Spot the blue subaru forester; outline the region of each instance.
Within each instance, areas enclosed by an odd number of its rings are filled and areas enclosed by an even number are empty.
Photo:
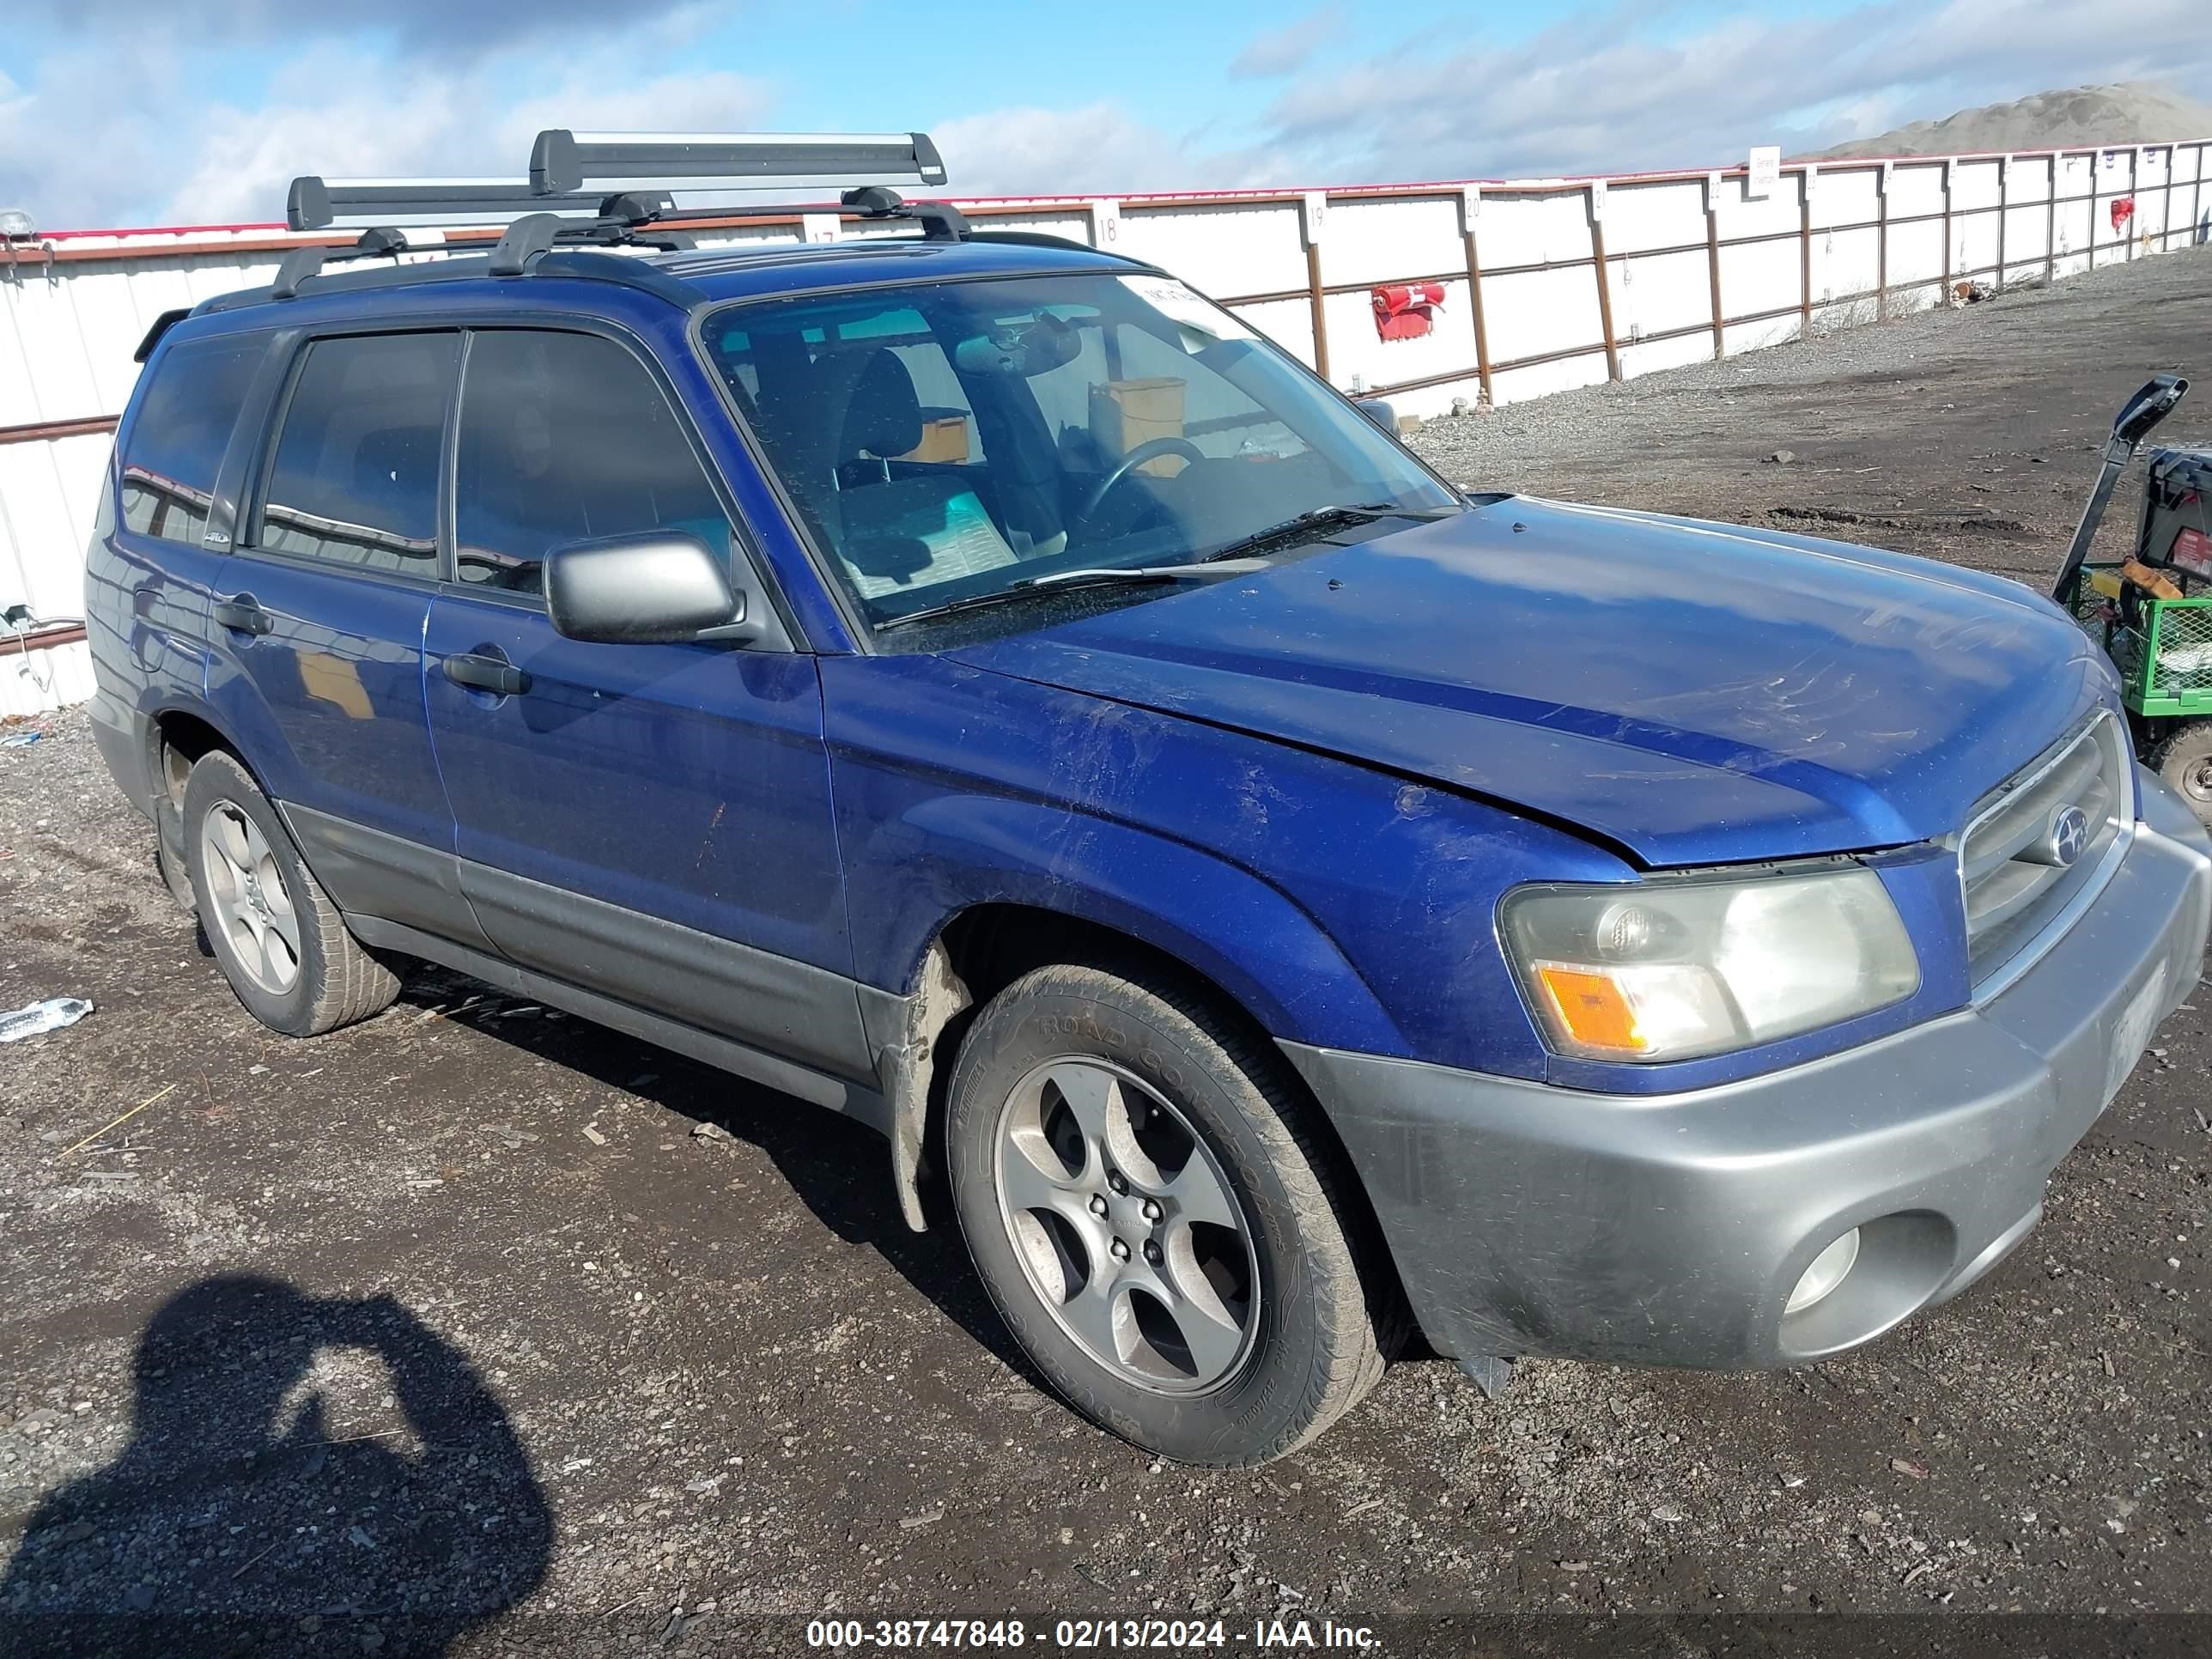
[[[2110,666],[2058,609],[2006,581],[1855,546],[1453,489],[1292,358],[1158,268],[1048,238],[973,234],[940,212],[920,237],[619,253],[541,234],[487,255],[284,280],[164,320],[120,430],[87,576],[100,745],[242,1003],[274,1030],[305,1036],[376,1014],[396,995],[395,957],[438,962],[877,1126],[908,1223],[942,1181],[981,1275],[1025,1352],[1078,1410],[1136,1443],[1194,1463],[1251,1464],[1301,1446],[1358,1401],[1411,1327],[1492,1388],[1519,1354],[1705,1367],[1788,1367],[1861,1344],[1985,1274],[2034,1224],[2045,1183],[2202,971],[2212,864],[2197,820],[2131,758]]]

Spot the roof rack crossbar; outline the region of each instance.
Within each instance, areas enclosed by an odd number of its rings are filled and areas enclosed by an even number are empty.
[[[701,191],[746,191],[799,186],[911,184],[942,185],[947,178],[941,158],[927,134],[741,134],[580,132],[554,128],[538,134],[531,158],[530,186],[540,196],[596,189],[604,193],[641,188]]]
[[[551,211],[597,218],[617,210],[617,192],[598,190],[544,194],[521,179],[326,179],[311,175],[294,179],[288,192],[287,224],[295,231],[396,227],[448,227],[505,225],[528,213]],[[673,204],[665,193],[637,190],[619,198],[629,211],[646,211],[655,203],[665,208]]]

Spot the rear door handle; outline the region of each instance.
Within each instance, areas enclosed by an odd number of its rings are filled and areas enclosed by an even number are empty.
[[[275,620],[250,593],[240,593],[228,599],[217,601],[212,605],[211,614],[217,623],[227,629],[256,636],[264,635],[274,630]]]
[[[449,655],[443,659],[442,668],[447,678],[455,684],[504,696],[526,693],[531,684],[530,676],[507,660],[495,647],[487,647],[475,652]]]

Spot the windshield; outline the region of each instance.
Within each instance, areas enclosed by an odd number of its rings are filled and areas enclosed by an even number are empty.
[[[1457,498],[1352,408],[1229,313],[1174,280],[1148,272],[928,283],[732,304],[707,317],[703,344],[814,535],[874,624],[996,592],[1043,574],[1200,561],[1300,516],[1346,505],[1433,513]]]

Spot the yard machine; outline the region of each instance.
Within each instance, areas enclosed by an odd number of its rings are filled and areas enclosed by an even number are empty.
[[[2116,418],[2100,471],[2051,594],[2109,653],[2123,678],[2123,696],[2138,755],[2212,825],[2212,449],[2161,448],[2151,452],[2147,468],[2143,507],[2130,554],[2118,562],[2094,562],[2087,556],[2116,485],[2145,438],[2183,401],[2189,382],[2166,374],[2153,380],[2127,402]]]

